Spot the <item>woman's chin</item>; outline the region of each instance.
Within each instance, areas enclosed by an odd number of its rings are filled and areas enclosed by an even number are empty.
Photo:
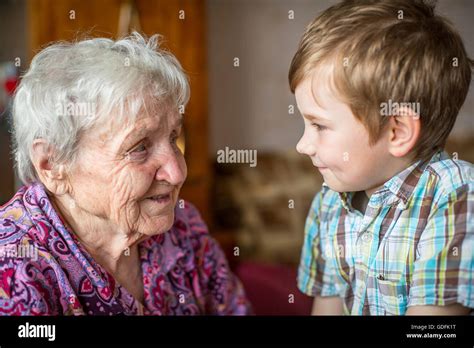
[[[150,236],[161,234],[166,232],[172,228],[174,221],[174,211],[162,215],[147,217],[146,220],[147,220],[142,226],[144,227],[140,231],[142,234]]]

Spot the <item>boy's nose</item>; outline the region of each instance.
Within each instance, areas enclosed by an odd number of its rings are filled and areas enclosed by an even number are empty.
[[[314,156],[316,152],[315,149],[314,145],[310,142],[308,141],[307,136],[306,138],[304,133],[303,135],[298,142],[296,146],[296,149],[298,153],[303,154],[309,156]]]

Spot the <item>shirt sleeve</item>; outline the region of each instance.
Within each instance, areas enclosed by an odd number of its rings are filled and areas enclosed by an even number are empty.
[[[473,270],[474,258],[474,222],[473,218],[474,204],[473,188],[469,185],[465,185],[450,194],[444,196],[434,208],[430,216],[425,229],[421,234],[417,249],[408,301],[408,306],[423,305],[433,305],[442,306],[457,303],[469,308],[474,308]]]
[[[320,212],[322,205],[323,194],[321,190],[314,198],[305,223],[304,239],[300,261],[297,280],[298,288],[304,293],[310,296],[338,296],[339,294],[336,288],[336,270],[331,262],[327,262],[324,254],[321,248],[320,221]]]
[[[201,289],[203,289],[203,300],[206,314],[213,315],[247,315],[252,314],[251,305],[247,298],[243,287],[239,279],[233,273],[230,268],[224,253],[218,244],[216,240],[209,235],[207,227],[196,208],[190,205],[190,226],[195,237],[193,241],[194,247],[196,254],[200,277]]]

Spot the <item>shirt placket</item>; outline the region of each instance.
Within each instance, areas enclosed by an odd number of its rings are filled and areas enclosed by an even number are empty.
[[[380,206],[377,204],[372,204],[372,199],[371,199],[363,216],[359,211],[355,210],[352,213],[357,221],[357,236],[355,242],[355,279],[356,285],[354,291],[355,291],[355,295],[359,300],[356,307],[353,312],[356,314],[362,315],[365,304],[368,280],[371,260],[375,259],[378,244],[377,237],[370,228],[375,218],[378,214],[380,210]]]

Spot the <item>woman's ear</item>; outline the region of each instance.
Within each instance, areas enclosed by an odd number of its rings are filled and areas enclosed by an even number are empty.
[[[40,180],[47,189],[52,193],[56,195],[62,195],[69,192],[69,186],[66,173],[65,165],[61,164],[55,164],[52,162],[53,156],[53,147],[43,139],[35,139],[32,146],[32,158],[33,164]]]
[[[407,155],[415,146],[420,136],[421,126],[420,115],[415,112],[409,107],[404,107],[399,109],[399,112],[395,115],[390,116],[389,127],[389,152],[395,157],[402,157]]]

